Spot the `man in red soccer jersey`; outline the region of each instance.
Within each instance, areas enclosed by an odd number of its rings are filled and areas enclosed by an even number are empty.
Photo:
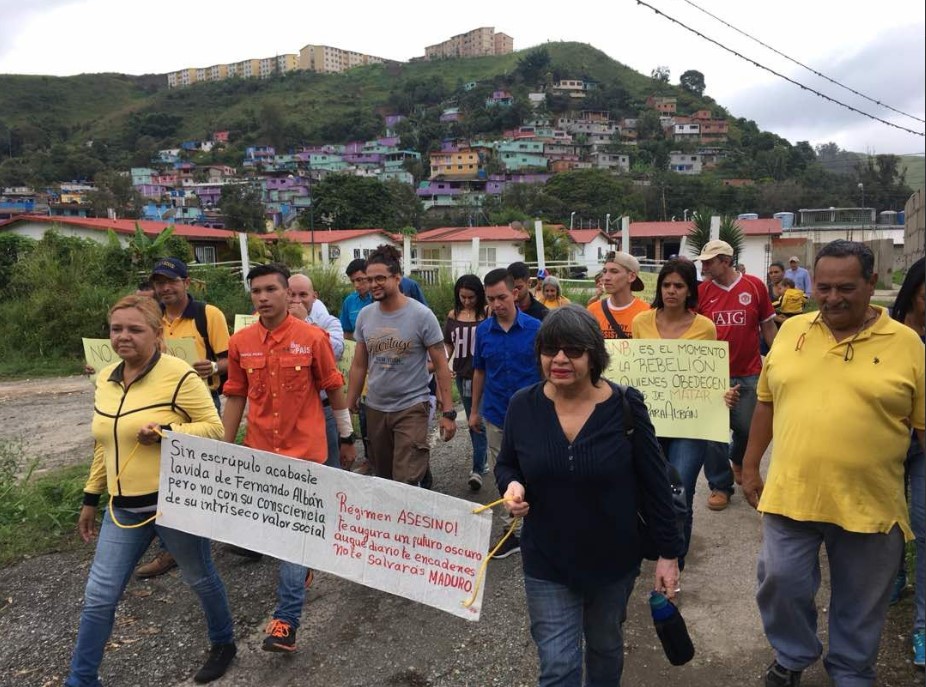
[[[756,405],[756,387],[762,366],[757,331],[761,330],[764,341],[770,347],[776,335],[775,312],[771,304],[767,287],[761,280],[751,275],[739,273],[735,268],[734,250],[726,241],[714,240],[706,243],[697,259],[701,261],[706,280],[699,285],[698,312],[712,320],[717,330],[717,339],[729,342],[730,379],[731,387],[738,388],[739,401],[730,412],[732,439],[729,445],[710,441],[705,456],[704,470],[711,492],[708,501],[708,508],[719,511],[726,508],[734,490],[734,482],[741,484],[742,462],[747,443],[752,415]]]

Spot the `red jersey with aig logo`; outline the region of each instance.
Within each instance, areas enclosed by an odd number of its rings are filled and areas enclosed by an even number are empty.
[[[761,372],[761,361],[759,351],[759,324],[775,316],[766,285],[753,275],[741,275],[730,286],[724,287],[712,281],[702,282],[699,287],[698,298],[698,313],[710,318],[716,327],[718,340],[728,342],[730,351],[730,377],[757,375]]]

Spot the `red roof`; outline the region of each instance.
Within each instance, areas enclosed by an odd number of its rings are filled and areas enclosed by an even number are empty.
[[[326,230],[314,230],[314,244],[331,243],[338,243],[343,241],[374,234],[380,234],[394,241],[401,242],[403,237],[378,228],[367,228],[363,229]],[[301,230],[289,230],[283,232],[282,236],[288,240],[302,244],[313,244],[313,232]],[[261,239],[272,241],[277,239],[278,235],[274,233],[259,235]]]
[[[470,241],[474,238],[490,241],[524,241],[529,239],[529,235],[526,231],[508,226],[483,226],[479,227],[445,227],[433,229],[418,233],[413,239],[416,243],[425,242],[461,242]]]
[[[566,232],[573,241],[578,244],[587,244],[591,242],[596,238],[600,236],[609,242],[613,242],[614,239],[598,229],[573,229]]]
[[[631,222],[629,228],[630,238],[679,238],[687,235],[694,226],[692,221],[683,222]],[[782,232],[780,220],[771,218],[769,219],[743,220],[735,220],[745,236],[755,236],[780,235]]]
[[[0,227],[7,226],[19,222],[34,222],[92,229],[103,231],[112,229],[116,234],[134,235],[136,223],[146,235],[157,236],[165,229],[170,226],[174,227],[174,236],[182,237],[188,239],[211,240],[223,240],[235,237],[236,233],[228,230],[222,230],[182,224],[172,224],[167,222],[124,219],[120,220],[113,220],[106,218],[88,218],[39,215],[19,215],[9,220],[0,222]]]

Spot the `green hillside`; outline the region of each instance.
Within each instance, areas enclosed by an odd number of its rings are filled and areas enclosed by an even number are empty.
[[[906,155],[901,157],[901,166],[905,173],[905,177],[907,186],[914,190],[922,189],[926,183],[926,158],[922,155]]]

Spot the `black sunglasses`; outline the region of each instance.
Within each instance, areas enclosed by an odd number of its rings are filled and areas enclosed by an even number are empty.
[[[588,349],[580,346],[566,346],[544,345],[540,347],[541,356],[554,357],[561,351],[570,359],[578,359],[589,350]]]

